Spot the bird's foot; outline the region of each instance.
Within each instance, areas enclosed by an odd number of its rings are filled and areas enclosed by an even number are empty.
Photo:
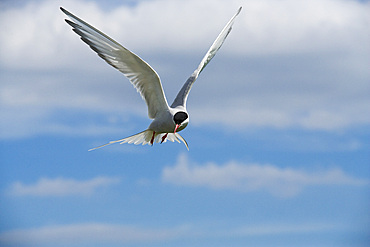
[[[167,137],[168,133],[166,133],[162,138],[161,143],[163,143]]]
[[[153,134],[151,139],[150,144],[153,145],[155,135],[155,131],[153,131]]]

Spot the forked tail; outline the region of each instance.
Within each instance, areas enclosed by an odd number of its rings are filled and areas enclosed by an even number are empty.
[[[162,141],[162,137],[167,133],[156,133],[152,130],[148,129],[146,130],[131,136],[118,140],[114,141],[110,141],[110,142],[105,144],[88,150],[89,151],[91,151],[111,144],[118,143],[122,144],[125,143],[133,144],[137,145],[142,144],[142,145],[151,144],[152,137],[153,139],[153,144],[154,142],[158,143]],[[162,142],[166,142],[168,140],[172,142],[177,141],[179,144],[181,140],[185,145],[188,150],[189,150],[188,145],[186,141],[182,136],[177,133],[168,133],[166,139]],[[154,133],[154,139],[153,136],[153,131]]]

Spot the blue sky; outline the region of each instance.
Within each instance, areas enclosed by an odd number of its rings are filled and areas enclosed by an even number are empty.
[[[0,246],[340,246],[368,246],[370,242],[369,188],[370,178],[370,97],[369,1],[340,0],[302,1],[243,0],[183,1],[171,0],[132,1],[4,1],[0,3],[0,146]],[[146,105],[126,78],[99,58],[72,32],[60,10],[60,5],[101,30],[148,62],[160,75],[168,101],[172,102],[181,86],[196,67],[222,28],[239,7],[244,6],[222,48],[196,81],[188,99],[190,123],[181,134],[188,142],[190,151],[182,144],[168,142],[152,146],[114,145],[90,152],[89,148],[142,131],[149,125]]]

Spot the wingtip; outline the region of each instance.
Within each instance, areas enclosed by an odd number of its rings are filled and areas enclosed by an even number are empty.
[[[237,12],[237,16],[241,11],[242,9],[242,6],[240,6]]]
[[[72,15],[71,14],[71,13],[62,7],[60,7],[60,10],[65,14],[68,16]]]

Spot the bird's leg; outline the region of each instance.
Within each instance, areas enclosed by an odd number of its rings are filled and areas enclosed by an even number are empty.
[[[166,133],[162,138],[162,139],[161,143],[165,142],[164,141],[167,137],[168,133]]]
[[[155,131],[153,131],[153,134],[151,139],[150,144],[153,145],[155,135]]]

